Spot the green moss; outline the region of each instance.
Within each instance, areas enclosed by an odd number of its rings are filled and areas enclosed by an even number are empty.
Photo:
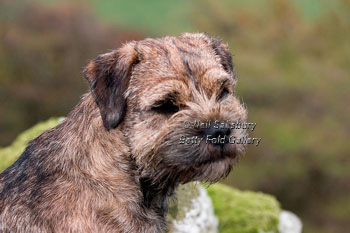
[[[59,121],[59,118],[50,118],[49,120],[36,124],[36,125],[20,134],[10,146],[4,148],[0,148],[0,172],[2,171],[12,164],[21,154],[24,150],[28,142],[32,139],[38,136],[44,131],[49,129],[57,125]]]
[[[272,232],[277,232],[278,227],[280,207],[279,204],[275,198],[269,195],[247,191],[244,192],[227,186],[222,184],[214,184],[208,188],[208,193],[213,202],[215,213],[219,219],[219,233],[249,233]]]

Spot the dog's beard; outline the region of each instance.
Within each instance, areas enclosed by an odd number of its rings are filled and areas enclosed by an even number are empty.
[[[189,121],[193,122],[193,118],[177,119],[168,122],[167,127],[159,132],[155,138],[155,146],[149,150],[144,152],[142,158],[143,160],[141,169],[142,171],[142,176],[151,178],[155,184],[162,185],[168,182],[185,183],[192,181],[203,181],[211,183],[217,182],[227,176],[240,155],[244,153],[246,147],[242,144],[235,144],[227,143],[222,146],[207,143],[203,130],[194,128],[187,129],[183,127],[183,120]],[[203,137],[203,139],[200,143],[186,144],[180,144],[180,137],[190,138],[194,136]],[[229,136],[242,137],[246,135],[246,130],[233,130]]]
[[[214,145],[210,143],[207,143],[205,139],[202,140],[199,145],[195,144],[179,144],[180,136],[170,135],[166,137],[161,145],[156,152],[156,156],[162,158],[158,163],[157,169],[161,170],[168,169],[172,171],[173,175],[178,177],[179,182],[184,183],[195,180],[199,181],[216,182],[228,175],[237,159],[239,155],[243,153],[244,149],[243,145],[232,144],[228,143],[222,146]],[[189,133],[188,137],[197,136]]]

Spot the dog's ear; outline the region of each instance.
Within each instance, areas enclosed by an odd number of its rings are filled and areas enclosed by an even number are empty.
[[[124,94],[128,87],[132,68],[138,61],[138,55],[136,49],[136,42],[130,42],[119,49],[99,56],[90,62],[89,63],[84,70],[84,76],[89,82],[92,94],[99,108],[103,122],[104,127],[108,130],[116,128],[123,119],[126,111],[126,100]]]
[[[227,72],[234,75],[234,69],[232,61],[232,56],[230,51],[228,45],[223,43],[221,39],[213,37],[211,37],[211,45],[216,55],[220,58],[220,62],[225,70]]]

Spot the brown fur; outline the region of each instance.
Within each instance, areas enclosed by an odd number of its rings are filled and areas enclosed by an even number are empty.
[[[244,145],[226,144],[222,147],[202,142],[199,146],[178,144],[180,135],[195,136],[206,134],[203,129],[186,129],[182,126],[183,121],[206,120],[236,121],[245,122],[247,116],[245,108],[238,101],[233,92],[236,79],[228,47],[219,40],[203,34],[187,34],[177,37],[169,37],[132,42],[115,51],[100,56],[90,62],[84,72],[91,87],[91,93],[86,94],[80,103],[61,124],[41,135],[29,143],[25,151],[17,161],[0,175],[0,232],[46,233],[51,232],[104,232],[151,233],[166,231],[165,216],[167,209],[167,201],[178,184],[196,180],[212,182],[216,182],[228,174],[238,155],[244,153]],[[243,136],[246,132],[242,130],[231,130],[230,135]]]

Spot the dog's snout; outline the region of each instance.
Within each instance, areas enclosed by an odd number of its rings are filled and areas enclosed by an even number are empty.
[[[221,137],[229,136],[231,132],[229,128],[222,128],[224,129],[219,128],[215,128],[212,126],[210,127],[205,130],[205,134],[208,135],[209,135],[214,138]]]

